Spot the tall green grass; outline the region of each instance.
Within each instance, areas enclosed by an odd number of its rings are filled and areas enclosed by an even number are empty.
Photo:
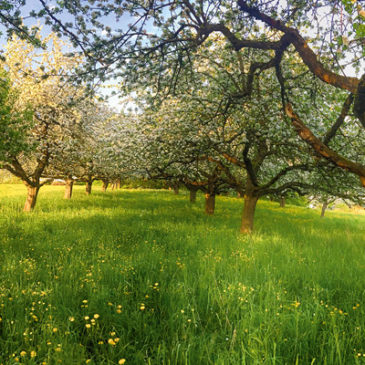
[[[25,214],[21,211],[25,196],[25,188],[20,185],[0,185],[0,364],[119,364],[159,364],[365,364],[365,216],[328,212],[327,217],[320,219],[318,211],[291,206],[279,208],[277,203],[259,202],[256,215],[255,232],[250,238],[238,233],[243,200],[219,196],[215,216],[206,216],[203,212],[203,196],[199,196],[196,205],[190,205],[187,195],[176,196],[167,191],[120,190],[102,193],[98,186],[90,197],[84,196],[83,186],[76,186],[72,201],[63,201],[63,187],[45,187],[41,189],[37,206],[33,213]]]

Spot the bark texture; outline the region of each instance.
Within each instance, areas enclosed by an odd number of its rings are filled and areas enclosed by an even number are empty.
[[[190,191],[190,203],[195,203],[196,201],[197,190],[193,189],[188,190]]]
[[[283,208],[285,207],[285,202],[286,204],[285,197],[281,197],[280,200],[280,207]]]
[[[86,195],[90,195],[92,190],[92,181],[87,181],[86,184]]]
[[[258,197],[252,195],[248,195],[246,194],[244,198],[244,206],[242,216],[240,233],[250,234],[251,233],[253,229],[254,219],[255,210],[258,199]]]
[[[72,195],[73,189],[74,180],[72,178],[68,178],[64,181],[66,182],[65,188],[64,199],[71,199]]]
[[[36,204],[38,194],[39,190],[40,187],[38,186],[36,187],[28,185],[27,187],[28,191],[26,201],[24,207],[24,212],[29,212],[33,210]]]
[[[328,202],[323,202],[321,210],[321,217],[323,218],[325,216],[325,212],[328,206]]]
[[[215,194],[211,194],[207,193],[206,195],[205,193],[205,213],[209,215],[213,215],[214,214],[215,206]]]
[[[102,180],[103,184],[102,185],[102,190],[104,193],[107,189],[109,184],[109,181],[107,180]]]

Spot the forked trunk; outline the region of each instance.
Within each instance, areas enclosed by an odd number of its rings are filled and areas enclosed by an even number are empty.
[[[86,195],[90,195],[91,194],[92,186],[92,181],[87,181],[86,184]]]
[[[326,201],[324,202],[323,202],[321,210],[321,217],[324,217],[325,216],[325,212],[328,206],[328,202]]]
[[[190,203],[195,203],[196,201],[197,190],[193,189],[190,189]]]
[[[281,197],[280,200],[280,207],[283,208],[285,207],[285,202],[286,204],[285,197]]]
[[[103,184],[102,187],[102,191],[104,192],[106,191],[109,184],[109,181],[107,180],[102,180]]]
[[[258,199],[258,197],[250,195],[245,195],[244,200],[244,206],[242,216],[241,227],[240,232],[242,233],[249,234],[251,233],[253,229],[254,219],[255,210]]]
[[[39,190],[40,187],[38,186],[39,187],[30,186],[28,185],[27,187],[28,191],[26,201],[24,207],[24,212],[29,212],[33,210],[35,206]]]
[[[74,180],[72,178],[68,178],[64,181],[66,182],[65,188],[64,199],[71,199],[72,195],[73,189]]]
[[[205,195],[205,213],[209,215],[213,215],[214,214],[215,206],[215,194],[212,194],[208,193],[206,194]]]

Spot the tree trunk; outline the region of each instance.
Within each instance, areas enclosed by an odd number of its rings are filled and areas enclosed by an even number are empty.
[[[74,180],[72,178],[68,178],[64,181],[66,182],[65,188],[64,199],[71,199],[72,195],[73,189]]]
[[[323,202],[321,210],[321,218],[323,218],[325,214],[325,212],[328,206],[328,202],[326,201],[324,202]]]
[[[242,217],[241,226],[240,232],[243,233],[249,234],[252,232],[253,228],[255,210],[258,199],[258,197],[252,195],[248,195],[246,194],[244,198],[244,205]]]
[[[243,198],[244,194],[241,192],[237,192],[237,198]]]
[[[280,207],[283,208],[285,207],[285,202],[286,204],[285,198],[283,195],[280,199]]]
[[[116,188],[119,189],[121,188],[121,179],[117,179],[116,184]]]
[[[215,194],[212,194],[208,193],[206,194],[205,195],[205,213],[209,215],[213,215],[214,214],[215,206]]]
[[[178,185],[173,187],[174,193],[176,195],[180,194],[179,193],[179,186]]]
[[[90,195],[91,194],[92,186],[92,180],[90,180],[86,182],[86,195]]]
[[[102,191],[104,192],[106,191],[109,184],[109,182],[106,178],[105,180],[102,180],[103,184],[102,187]]]
[[[38,186],[36,187],[28,185],[27,186],[28,191],[26,200],[23,211],[25,212],[29,212],[33,210],[35,206],[39,190],[40,187]]]
[[[196,201],[197,190],[195,189],[191,189],[189,190],[190,192],[190,203],[195,203]]]

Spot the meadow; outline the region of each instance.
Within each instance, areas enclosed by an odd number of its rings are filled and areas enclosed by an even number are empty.
[[[288,205],[282,209],[277,202],[260,201],[256,212],[255,233],[249,237],[238,234],[243,200],[230,197],[217,197],[215,216],[206,216],[203,211],[204,197],[198,194],[197,204],[191,205],[185,192],[175,196],[171,191],[145,190],[122,190],[102,192],[97,186],[90,197],[85,196],[83,186],[76,186],[71,201],[63,200],[63,186],[47,186],[41,189],[35,211],[29,214],[21,212],[25,197],[25,188],[21,185],[0,185],[0,364],[226,364],[365,364],[365,215],[328,211],[324,219],[319,218],[319,211]]]

